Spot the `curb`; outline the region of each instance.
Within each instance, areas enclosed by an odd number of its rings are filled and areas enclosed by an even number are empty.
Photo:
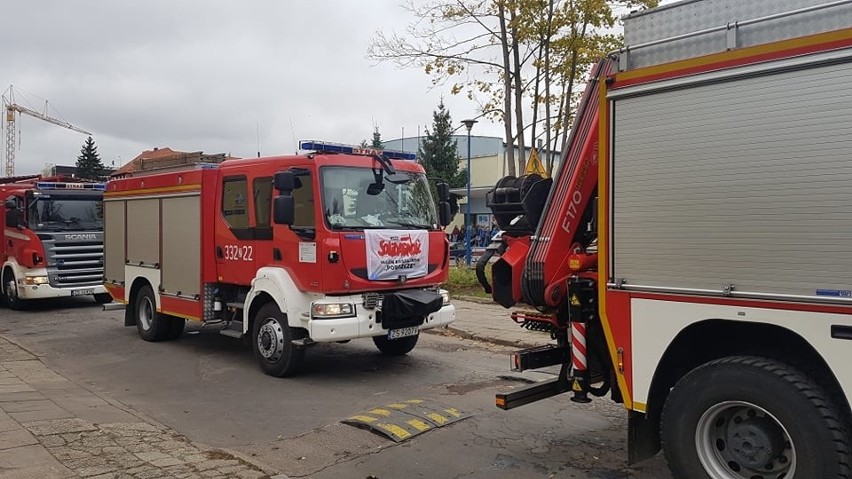
[[[538,344],[533,343],[510,341],[497,338],[485,337],[474,334],[451,326],[447,326],[447,330],[450,331],[454,335],[463,339],[472,340],[497,345],[521,349],[534,347]]]
[[[472,302],[480,304],[484,304],[497,305],[492,299],[478,297],[474,296],[466,295],[456,295],[452,297],[457,300]]]

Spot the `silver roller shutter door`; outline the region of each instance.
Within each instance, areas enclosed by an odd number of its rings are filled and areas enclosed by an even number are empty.
[[[626,284],[677,289],[691,288],[721,291],[726,285],[734,285],[735,290],[783,295],[815,296],[817,290],[852,291],[852,80],[852,64],[842,63],[678,88],[614,100],[613,105],[613,258],[611,273],[614,280],[623,279]]]

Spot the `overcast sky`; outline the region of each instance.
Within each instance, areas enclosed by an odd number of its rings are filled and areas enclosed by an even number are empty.
[[[400,0],[289,0],[285,1],[163,0],[134,1],[124,0],[4,0],[0,30],[0,91],[15,85],[17,102],[41,112],[48,98],[50,115],[92,132],[104,165],[123,164],[144,150],[158,147],[255,157],[258,143],[262,155],[294,153],[299,139],[320,139],[351,144],[371,137],[373,124],[377,124],[384,140],[413,135],[431,123],[432,113],[443,94],[454,122],[476,115],[474,106],[464,98],[449,96],[444,89],[430,89],[430,78],[420,70],[402,70],[389,63],[376,64],[366,58],[367,44],[377,29],[401,32],[412,19],[399,5]],[[19,118],[16,175],[40,172],[47,163],[74,165],[86,136],[24,115]],[[474,135],[502,136],[501,126],[481,121],[473,130]]]

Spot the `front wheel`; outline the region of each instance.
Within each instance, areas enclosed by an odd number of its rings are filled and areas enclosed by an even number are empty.
[[[720,479],[850,477],[850,451],[847,431],[841,414],[821,387],[799,371],[781,362],[761,357],[738,356],[719,359],[700,366],[687,374],[675,385],[665,403],[661,421],[661,433],[664,452],[675,477],[693,479],[703,478]]]
[[[373,339],[374,343],[381,353],[387,356],[401,356],[406,354],[414,348],[419,338],[419,334],[415,335],[391,340],[386,336],[374,336]]]
[[[27,309],[27,301],[19,297],[18,292],[16,279],[12,270],[7,268],[3,273],[2,278],[4,298],[7,305],[10,309],[19,311]]]
[[[302,330],[289,327],[286,316],[279,309],[277,304],[270,302],[261,307],[255,317],[252,330],[253,348],[257,360],[261,368],[266,374],[277,377],[284,377],[294,375],[302,365],[304,358],[304,348],[293,344],[292,340],[299,336],[303,336]]]

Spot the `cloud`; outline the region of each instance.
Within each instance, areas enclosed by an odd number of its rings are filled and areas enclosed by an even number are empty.
[[[143,150],[157,146],[189,151],[255,156],[259,139],[262,154],[293,153],[298,139],[312,138],[351,143],[370,138],[374,122],[385,139],[414,135],[432,122],[432,114],[442,94],[456,121],[474,114],[474,105],[438,89],[430,89],[429,77],[417,70],[398,70],[389,64],[374,65],[365,58],[368,41],[378,27],[402,31],[410,19],[394,0],[256,1],[157,0],[142,2],[123,0],[41,1],[11,0],[4,3],[3,41],[0,46],[0,85],[12,84],[22,92],[17,98],[41,112],[45,98],[50,100],[49,114],[93,132],[104,164],[126,162]],[[19,122],[20,144],[17,155],[17,174],[39,172],[46,163],[73,164],[86,136],[23,116]],[[474,134],[502,135],[500,126],[479,123]]]

